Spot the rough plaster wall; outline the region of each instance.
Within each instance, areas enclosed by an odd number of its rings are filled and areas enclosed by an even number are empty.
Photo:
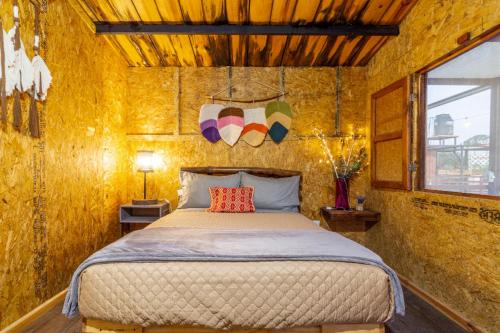
[[[333,179],[331,169],[325,164],[318,163],[322,156],[318,140],[311,138],[313,127],[321,128],[328,135],[334,134],[335,90],[336,68],[284,68],[285,89],[290,93],[286,98],[293,110],[292,130],[286,140],[278,145],[268,139],[259,148],[254,148],[241,141],[232,148],[222,142],[211,144],[199,134],[198,115],[200,106],[209,101],[204,97],[227,87],[228,81],[228,68],[202,68],[160,69],[129,69],[128,113],[127,132],[134,133],[136,129],[169,125],[169,132],[175,132],[176,123],[172,126],[172,110],[180,109],[180,136],[151,137],[149,142],[145,137],[130,136],[128,188],[129,199],[142,196],[142,176],[133,169],[133,159],[138,149],[153,149],[163,157],[165,164],[163,169],[149,175],[148,189],[152,196],[168,199],[177,206],[178,173],[181,166],[243,166],[268,167],[299,170],[304,173],[303,186],[303,213],[313,218],[318,218],[320,206],[333,204]],[[365,68],[344,68],[342,72],[342,113],[341,126],[344,131],[352,130],[353,126],[363,129],[365,118]],[[275,87],[279,86],[280,68],[232,68],[232,81],[235,85],[234,98],[248,98],[274,95],[274,91],[257,83],[261,82]],[[353,184],[351,194],[365,193],[365,178],[361,178]],[[156,88],[146,89],[138,88],[147,77],[145,73],[149,73],[151,80],[157,80]]]
[[[123,106],[126,89],[126,65],[104,40],[95,37],[65,0],[57,0],[49,2],[48,13],[41,21],[46,21],[47,47],[45,57],[53,75],[53,85],[50,91],[45,112],[46,133],[44,139],[32,139],[27,132],[27,120],[20,134],[14,131],[10,123],[0,128],[0,329],[14,321],[66,287],[73,271],[84,258],[117,237],[117,205],[125,198],[119,190],[125,188],[125,174],[122,162],[126,153]],[[42,156],[45,161],[44,173],[46,222],[35,225],[34,202],[34,167]],[[33,9],[26,0],[21,2],[22,37],[29,55],[32,56]],[[11,1],[3,1],[1,14],[6,28],[12,27]],[[24,97],[23,102],[25,121],[27,117],[28,99]],[[13,117],[11,101],[9,97],[9,117]],[[44,153],[40,152],[40,144],[44,144]]]
[[[498,317],[500,310],[500,292],[499,227],[480,219],[477,212],[463,216],[449,215],[442,207],[425,205],[426,209],[417,208],[416,200],[425,198],[428,202],[437,201],[476,208],[500,209],[500,201],[477,199],[419,192],[406,192],[383,190],[371,190],[368,195],[371,205],[382,212],[382,222],[371,229],[367,236],[367,245],[381,255],[387,263],[420,287],[451,306],[479,325],[491,332],[500,332]],[[500,22],[500,2],[496,0],[483,0],[441,1],[421,0],[400,27],[400,36],[389,41],[368,64],[368,96],[391,83],[414,72],[423,66],[455,48],[457,37],[468,31],[474,36]]]

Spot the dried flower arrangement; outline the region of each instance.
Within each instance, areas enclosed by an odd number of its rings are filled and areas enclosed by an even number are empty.
[[[365,140],[358,135],[354,134],[340,138],[339,154],[333,154],[331,149],[323,132],[315,128],[314,131],[315,136],[320,140],[321,146],[327,160],[333,167],[334,176],[336,180],[336,202],[335,207],[338,209],[349,209],[348,194],[348,186],[349,180],[358,175],[365,169],[368,164],[368,156],[366,148]]]

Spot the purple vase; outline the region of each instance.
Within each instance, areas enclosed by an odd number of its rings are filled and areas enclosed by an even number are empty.
[[[349,180],[344,178],[338,178],[335,180],[336,182],[335,207],[337,209],[349,209],[349,197],[348,199]]]

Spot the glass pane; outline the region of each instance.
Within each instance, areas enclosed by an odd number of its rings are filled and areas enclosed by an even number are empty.
[[[500,194],[500,39],[498,36],[490,40],[427,73],[427,95],[425,174],[425,187],[429,189],[457,192],[496,195]]]

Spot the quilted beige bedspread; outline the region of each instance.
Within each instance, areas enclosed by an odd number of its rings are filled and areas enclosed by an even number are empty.
[[[389,319],[393,311],[392,293],[387,274],[377,267],[360,264],[336,262],[279,261],[275,262],[175,262],[149,263],[119,263],[95,265],[85,270],[81,276],[79,295],[79,307],[82,317],[146,326],[205,326],[213,328],[228,328],[232,326],[264,328],[281,328],[301,326],[318,326],[323,324],[358,323],[381,323]],[[163,227],[236,228],[276,229],[290,228],[307,229],[318,227],[300,213],[221,214],[178,210],[153,224],[148,228]]]

